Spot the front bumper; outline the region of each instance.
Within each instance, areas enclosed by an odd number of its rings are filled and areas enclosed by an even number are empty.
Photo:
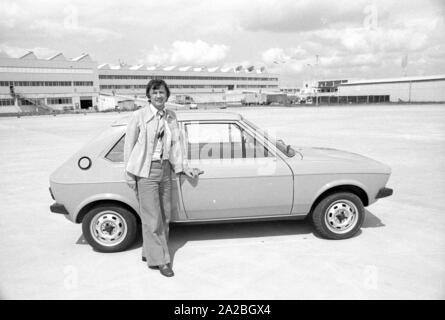
[[[385,188],[380,189],[376,196],[376,199],[378,199],[390,196],[393,194],[393,189],[384,187]]]
[[[54,213],[60,214],[67,215],[69,214],[64,205],[60,204],[56,202],[50,206],[50,211]]]

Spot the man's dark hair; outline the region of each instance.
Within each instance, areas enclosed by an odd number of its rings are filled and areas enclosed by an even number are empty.
[[[151,89],[158,89],[162,87],[164,87],[166,91],[167,97],[167,101],[170,95],[170,91],[168,86],[164,80],[157,80],[153,79],[149,81],[146,88],[146,95],[149,101],[151,101],[151,99],[149,95]]]

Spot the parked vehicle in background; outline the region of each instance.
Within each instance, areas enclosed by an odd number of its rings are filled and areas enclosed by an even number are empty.
[[[175,96],[175,100],[174,103],[184,105],[190,109],[198,109],[198,107],[194,100],[191,96],[184,94],[179,94]]]
[[[268,105],[274,104],[278,104],[282,105],[287,104],[287,94],[285,93],[267,93],[266,96],[266,100]]]
[[[264,92],[260,93],[256,92],[243,92],[244,96],[241,100],[241,105],[264,105],[279,104],[283,105],[288,104],[288,97],[286,93],[276,92]]]
[[[241,104],[244,105],[264,105],[268,104],[267,101],[267,95],[263,93],[253,92],[243,92],[243,97],[241,100]]]

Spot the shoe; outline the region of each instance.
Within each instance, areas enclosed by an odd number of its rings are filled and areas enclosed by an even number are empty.
[[[150,269],[159,270],[159,266],[150,266],[152,265],[148,266]],[[147,261],[146,257],[142,257],[142,261],[144,262],[148,262]]]
[[[174,273],[169,264],[164,264],[166,265],[160,265],[159,268],[160,272],[163,276],[170,277],[174,276]]]

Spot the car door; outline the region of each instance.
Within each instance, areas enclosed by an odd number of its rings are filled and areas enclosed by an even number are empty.
[[[182,128],[184,135],[186,153],[190,167],[195,167],[205,171],[196,179],[192,179],[184,175],[180,176],[180,185],[185,211],[188,219],[216,219],[284,215],[290,214],[293,200],[293,178],[291,169],[282,159],[265,146],[255,137],[255,133],[249,133],[239,121],[201,121],[199,122],[182,122]]]

